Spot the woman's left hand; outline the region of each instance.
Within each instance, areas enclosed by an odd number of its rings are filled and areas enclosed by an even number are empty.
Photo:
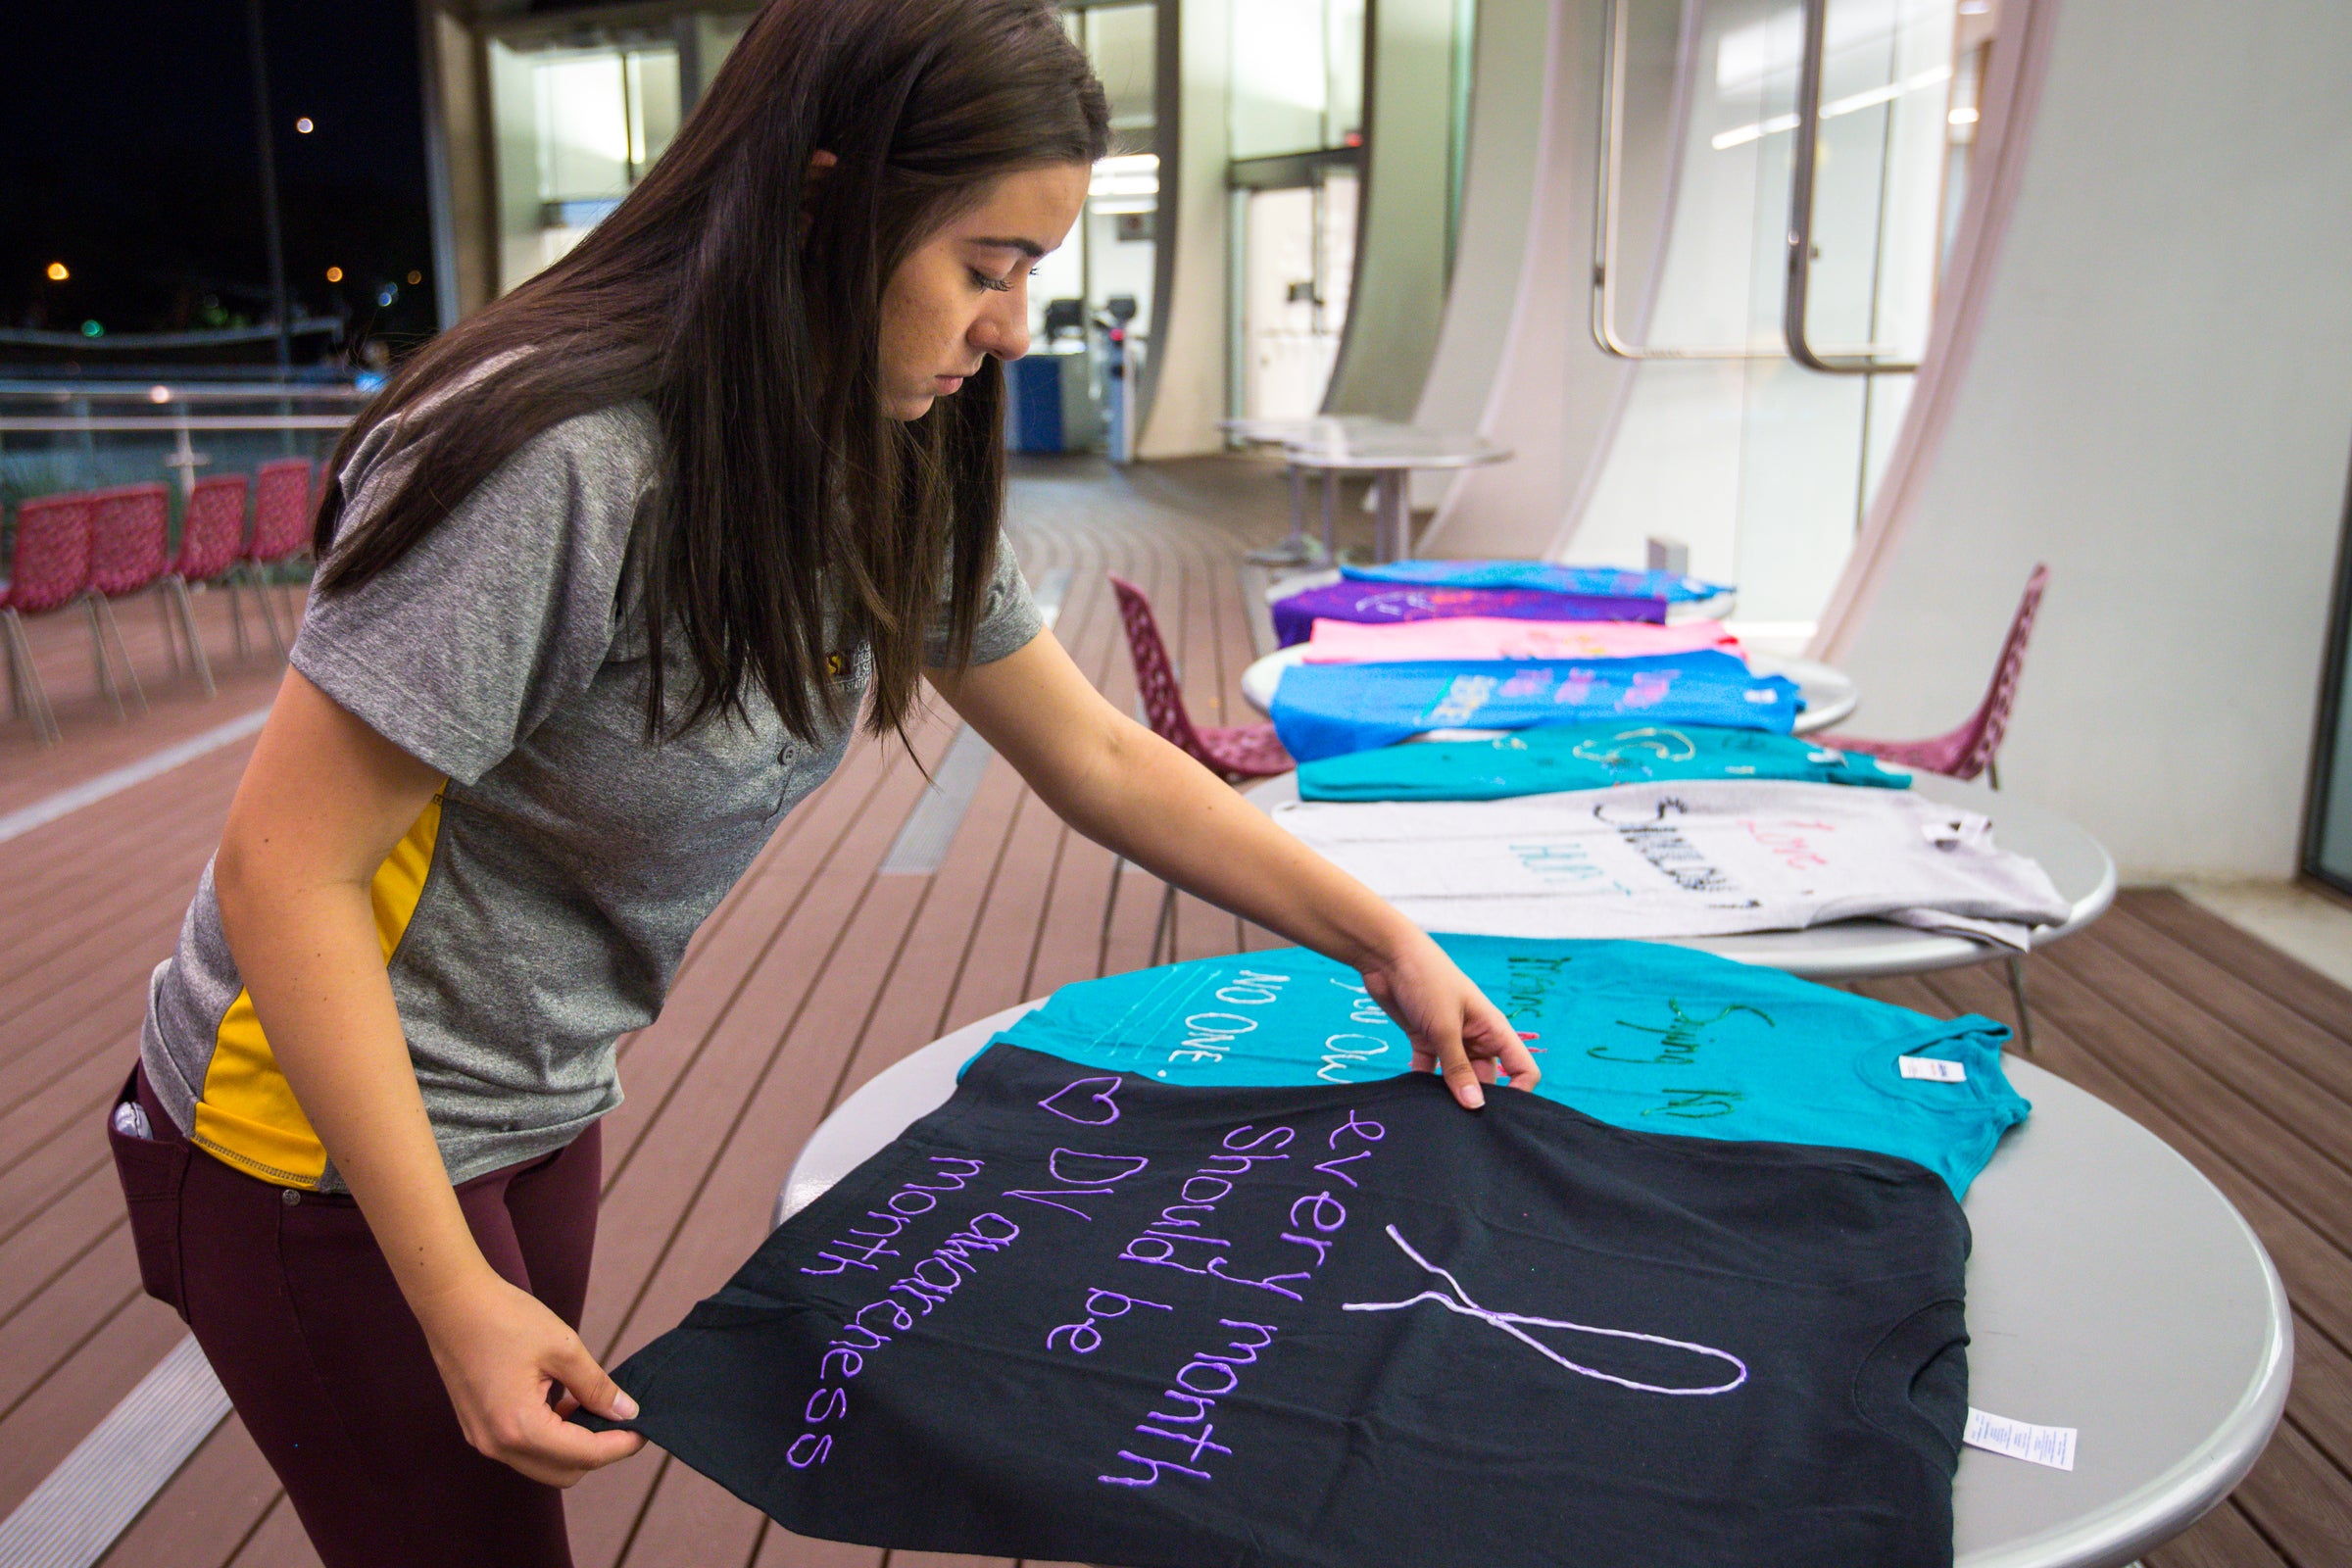
[[[1414,1070],[1441,1069],[1448,1088],[1465,1108],[1484,1106],[1483,1083],[1494,1081],[1498,1066],[1514,1089],[1532,1089],[1542,1076],[1523,1036],[1428,935],[1414,930],[1400,940],[1395,956],[1361,968],[1366,990],[1409,1037]]]

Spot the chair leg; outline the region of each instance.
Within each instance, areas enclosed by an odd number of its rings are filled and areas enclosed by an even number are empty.
[[[17,616],[14,611],[0,607],[0,619],[6,620],[7,632],[0,636],[0,647],[4,647],[8,672],[8,684],[11,719],[27,716],[31,710],[30,699],[17,651],[16,638]]]
[[[1163,961],[1159,956],[1164,939],[1167,956],[1165,962],[1174,962],[1176,957],[1176,903],[1177,891],[1173,884],[1165,884],[1159,912],[1154,928],[1150,962],[1155,965]]]
[[[125,721],[128,715],[105,652],[97,607],[99,600],[94,594],[85,593],[81,599],[91,640],[94,682],[112,704],[119,721]]]
[[[109,600],[101,596],[95,600],[94,609],[112,642],[133,695],[143,712],[149,710],[149,704],[143,693],[143,686],[137,675]]]
[[[172,681],[176,683],[180,671],[179,645],[173,621],[172,612],[160,582],[153,591],[153,599],[157,612]]]
[[[12,698],[21,688],[24,706],[34,722],[36,731],[45,747],[62,743],[62,734],[39,674],[19,613],[12,609],[0,612],[0,619],[5,621],[12,675]]]
[[[1117,898],[1126,862],[1124,856],[1115,857],[1110,875],[1099,938],[1097,975],[1102,976],[1107,973],[1107,954]]]
[[[191,660],[197,671],[208,698],[217,695],[217,687],[209,666],[209,660],[198,633],[188,587],[183,579],[174,577],[170,580],[169,586]]]
[[[274,608],[270,602],[266,581],[257,568],[250,568],[250,575],[245,579],[252,589],[266,626],[281,660],[285,659],[288,651],[287,640],[278,624]]]
[[[2022,957],[2012,956],[2006,960],[2007,973],[2019,1022],[2019,1041],[2021,1051],[2028,1055],[2034,1053],[2033,1032]]]

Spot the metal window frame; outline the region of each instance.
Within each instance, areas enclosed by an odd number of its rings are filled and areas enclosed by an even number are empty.
[[[1631,361],[1769,361],[1788,357],[1782,346],[1755,346],[1684,348],[1629,343],[1619,334],[1615,319],[1615,283],[1622,183],[1623,105],[1628,0],[1605,0],[1601,35],[1602,47],[1599,166],[1595,184],[1592,276],[1591,332],[1597,347],[1609,357]]]
[[[1803,39],[1798,75],[1787,247],[1783,330],[1789,357],[1809,369],[1828,374],[1912,373],[1921,368],[1919,361],[1887,361],[1877,358],[1877,345],[1857,351],[1817,351],[1810,342],[1807,323],[1822,87],[1826,53],[1826,22],[1829,0],[1802,0]]]
[[[1782,345],[1685,348],[1627,342],[1615,321],[1615,284],[1622,184],[1623,104],[1628,0],[1604,0],[1598,170],[1594,201],[1591,325],[1595,346],[1612,358],[1641,362],[1759,362],[1789,359],[1818,372],[1836,374],[1910,373],[1920,368],[1917,363],[1877,359],[1885,345],[1863,345],[1851,350],[1815,350],[1805,332],[1804,308],[1809,287],[1814,190],[1828,0],[1804,0],[1804,51],[1800,60],[1788,241],[1788,287],[1784,302]]]

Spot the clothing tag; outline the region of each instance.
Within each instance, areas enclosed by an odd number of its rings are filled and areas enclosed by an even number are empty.
[[[1957,1061],[1911,1055],[1898,1056],[1898,1070],[1903,1078],[1951,1083],[1965,1082],[1966,1077],[1965,1065]]]
[[[1966,1445],[2033,1463],[2071,1472],[2074,1467],[2078,1429],[2037,1425],[2002,1418],[1970,1406],[1963,1440]]]

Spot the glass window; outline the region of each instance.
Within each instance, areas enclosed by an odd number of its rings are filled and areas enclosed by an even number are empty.
[[[1236,0],[1231,26],[1230,152],[1237,159],[1317,150],[1324,145],[1331,87],[1325,0]]]
[[[1739,583],[1741,618],[1780,627],[1793,643],[1810,635],[1891,453],[1913,387],[1908,373],[1833,377],[1780,356],[1802,14],[1793,0],[1627,0],[1631,41],[1623,150],[1629,173],[1645,166],[1675,205],[1659,229],[1664,255],[1650,275],[1619,284],[1620,326],[1642,319],[1637,340],[1691,350],[1753,348],[1761,357],[1642,364],[1570,550],[1578,560],[1642,560],[1646,536],[1663,530],[1689,546],[1691,571]],[[1807,335],[1821,354],[1915,361],[1929,333],[1940,258],[1954,224],[1994,10],[1992,0],[1830,0],[1826,13]],[[1678,94],[1676,66],[1687,59],[1692,68]]]
[[[678,51],[671,45],[522,50],[492,40],[490,50],[502,227],[501,287],[511,288],[559,258],[617,205],[674,139],[684,109]]]
[[[1365,0],[1233,0],[1229,123],[1230,157],[1242,159],[1305,152],[1356,144],[1361,140],[1364,88]]]
[[[1115,298],[1132,297],[1136,308],[1127,335],[1138,340],[1148,332],[1152,304],[1159,187],[1156,125],[1157,7],[1148,0],[1137,3],[1099,5],[1065,13],[1065,23],[1103,85],[1110,114],[1110,152],[1094,170],[1085,212],[1060,248],[1041,262],[1029,284],[1032,337],[1036,350],[1048,347],[1047,312],[1054,302],[1080,302],[1080,317],[1092,320]],[[1074,349],[1077,341],[1065,333],[1055,346]]]

